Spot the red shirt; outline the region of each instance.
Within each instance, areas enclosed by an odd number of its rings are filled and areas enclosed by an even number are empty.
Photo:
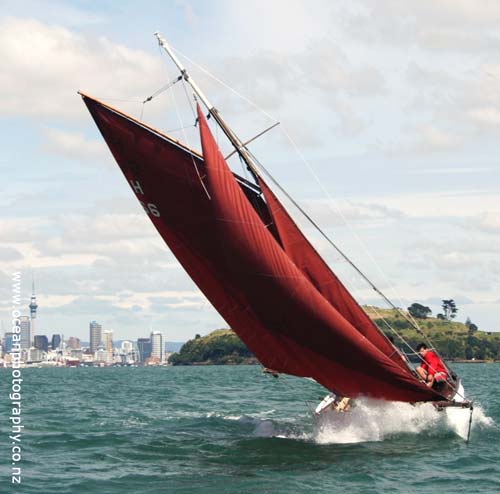
[[[432,351],[428,350],[426,353],[425,357],[423,357],[422,368],[428,372],[428,374],[432,376],[437,373],[442,373],[447,374],[446,369],[439,357]]]

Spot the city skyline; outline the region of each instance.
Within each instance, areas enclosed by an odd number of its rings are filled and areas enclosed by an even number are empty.
[[[163,332],[151,328],[149,338],[138,337],[136,341],[132,339],[114,340],[114,329],[105,329],[95,320],[89,322],[88,337],[88,343],[75,336],[69,336],[65,339],[63,334],[53,333],[49,340],[49,334],[35,333],[38,307],[33,280],[31,297],[28,307],[30,316],[19,315],[23,312],[18,309],[17,321],[18,331],[4,329],[0,339],[1,344],[0,361],[2,365],[9,365],[11,361],[13,352],[19,354],[21,362],[28,364],[36,364],[43,361],[49,365],[75,365],[76,361],[84,365],[102,365],[106,366],[120,364],[160,365],[166,363],[168,353],[179,349],[167,348],[167,343]],[[116,352],[120,347],[120,353]]]
[[[53,333],[49,341],[49,336],[45,334],[35,333],[38,307],[33,280],[32,293],[28,307],[30,316],[21,315],[22,311],[17,307],[15,325],[10,331],[4,330],[1,340],[0,353],[0,366],[14,366],[14,358],[24,365],[35,366],[82,366],[147,365],[166,365],[169,353],[174,350],[167,348],[164,334],[160,331],[151,329],[149,338],[140,337],[135,341],[124,340],[114,341],[114,329],[105,329],[96,320],[90,321],[88,333],[89,341],[88,346],[76,336],[70,336],[65,339],[64,335]],[[16,281],[16,293],[20,293],[20,288]],[[16,303],[21,300],[16,296]]]
[[[104,329],[103,325],[94,320],[89,320],[86,334],[83,330],[77,331],[65,331],[62,329],[56,329],[39,330],[37,335],[34,331],[34,321],[38,322],[37,315],[38,306],[36,299],[33,281],[32,295],[28,297],[20,298],[21,302],[20,309],[21,313],[20,320],[22,348],[29,348],[34,341],[36,336],[43,336],[49,338],[53,341],[54,337],[65,338],[63,342],[67,343],[71,338],[76,338],[79,342],[88,343],[90,351],[95,352],[99,343],[104,343],[103,336],[107,333],[115,333],[113,328]],[[145,333],[143,332],[134,336],[124,337],[117,340],[119,342],[131,340],[136,340],[143,337]],[[6,328],[9,327],[2,321],[3,332],[2,337],[7,334],[11,334],[11,330]],[[149,329],[149,334],[158,333],[165,334],[165,331],[153,330],[152,325]],[[27,308],[28,316],[24,313],[23,308]],[[29,303],[23,304],[23,300],[29,301]],[[176,341],[172,341],[172,343],[182,343]],[[197,333],[193,333],[193,337]],[[164,340],[164,347],[166,342]]]

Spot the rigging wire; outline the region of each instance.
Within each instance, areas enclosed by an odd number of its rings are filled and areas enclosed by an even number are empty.
[[[247,150],[252,158],[288,199],[322,236],[369,285],[394,309],[399,312],[402,316],[427,342],[432,349],[436,351],[429,338],[423,331],[410,313],[406,314],[403,310],[398,307],[381,291],[329,237],[312,218],[298,203],[274,178],[270,173],[257,159],[249,150]],[[317,174],[303,155],[293,139],[283,127],[283,132],[300,158],[314,178],[327,198],[329,206],[333,203],[339,215],[354,237],[362,247],[368,257],[375,266],[392,291],[396,299],[403,305],[401,297],[397,293],[380,266],[370,253],[366,246],[340,209],[320,180]],[[229,90],[270,119],[276,122],[276,119],[250,100],[178,50],[172,47],[174,51],[224,87]],[[423,360],[408,342],[384,319],[386,324],[412,351],[416,355]],[[443,360],[443,364],[450,375],[450,370]],[[456,393],[458,388],[450,382]]]
[[[178,119],[181,125],[183,136],[189,148],[191,148],[187,134],[185,129],[190,127],[188,126],[184,126],[184,124],[178,108],[177,101],[173,89],[173,83],[170,87],[171,91],[171,94],[177,116]],[[207,196],[210,201],[211,197],[207,188],[206,187],[195,161],[194,157],[190,152],[191,159],[202,187]],[[166,67],[165,69],[168,74],[168,70]]]
[[[403,305],[401,297],[395,292],[394,288],[379,265],[370,253],[356,232],[347,220],[336,203],[321,182],[319,178],[301,152],[295,142],[283,126],[283,132],[293,147],[295,151],[311,173],[329,201],[335,204],[338,213],[357,241],[363,248],[365,252],[376,267],[393,292],[399,302]],[[276,122],[275,118],[252,101],[217,77],[209,71],[175,48],[171,47],[175,52],[187,60],[193,65],[223,86],[237,96],[242,99],[254,108],[270,119]],[[425,337],[416,320],[409,314],[404,316],[412,321],[412,325]],[[397,309],[392,303],[390,305]]]
[[[325,195],[330,202],[335,204],[337,212],[356,239],[364,249],[370,259],[374,264],[382,275],[384,279],[390,286],[392,291],[395,291],[381,268],[376,261],[371,255],[362,241],[340,210],[331,196],[321,182],[311,166],[303,155],[293,139],[283,126],[283,133],[289,141],[301,160],[306,166]],[[209,71],[172,46],[171,49],[184,58],[201,71],[256,109],[273,121],[277,121],[275,118],[256,104],[233,88],[217,77]],[[411,315],[407,315],[401,311],[385,296],[381,294],[384,299],[395,309],[401,312],[406,319],[410,319],[412,326],[421,333],[424,334],[416,321]],[[291,199],[294,204],[299,210],[328,241],[331,242],[324,232],[320,231],[319,227],[311,220],[309,215]],[[288,196],[290,195],[280,187],[280,190]],[[401,298],[395,293],[397,299],[402,302]],[[276,181],[272,179],[274,183],[278,185]]]

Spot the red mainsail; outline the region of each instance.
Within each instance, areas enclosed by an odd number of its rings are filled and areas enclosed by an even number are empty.
[[[298,267],[275,231],[271,233],[265,226],[269,221],[269,212],[252,187],[233,175],[224,160],[200,111],[199,121],[203,152],[203,158],[179,143],[112,108],[88,97],[82,97],[127,180],[160,234],[189,275],[217,310],[263,364],[278,371],[304,377],[311,377],[330,390],[345,396],[364,395],[399,401],[427,401],[439,399],[439,395],[419,382],[408,369],[401,367],[363,333],[356,323],[325,297],[312,280]]]

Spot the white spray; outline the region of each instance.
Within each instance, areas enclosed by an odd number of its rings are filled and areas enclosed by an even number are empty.
[[[437,434],[443,431],[453,431],[466,440],[468,429],[470,410],[456,408],[438,412],[431,403],[414,405],[406,403],[390,402],[368,399],[358,399],[355,406],[347,413],[327,412],[319,416],[313,435],[313,440],[319,444],[336,443],[352,443],[372,441],[380,441],[395,434],[406,433],[419,433],[424,432]],[[480,426],[490,426],[493,422],[490,418],[485,416],[481,408],[476,405],[474,410],[473,421],[473,427]]]

